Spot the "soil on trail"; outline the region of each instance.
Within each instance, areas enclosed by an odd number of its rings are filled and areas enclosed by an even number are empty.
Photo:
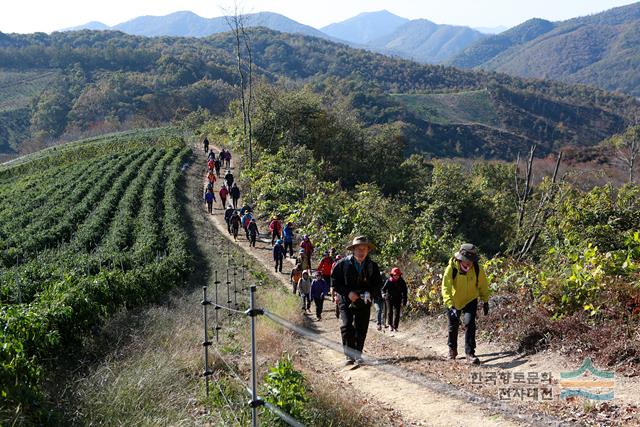
[[[401,323],[399,332],[376,331],[375,311],[372,307],[371,321],[364,352],[367,364],[356,369],[343,368],[344,354],[301,338],[300,353],[309,355],[309,364],[321,359],[324,371],[328,363],[332,372],[340,376],[340,380],[352,386],[369,397],[377,405],[390,411],[397,411],[409,425],[449,426],[568,425],[617,425],[623,412],[625,425],[640,425],[636,409],[628,407],[639,403],[638,382],[634,379],[617,379],[612,412],[602,421],[586,419],[582,409],[576,412],[574,408],[584,406],[573,401],[573,407],[558,399],[557,379],[560,372],[579,368],[555,354],[541,353],[530,356],[520,356],[479,340],[478,355],[483,362],[481,366],[470,366],[459,356],[456,362],[446,360],[446,319],[442,316]],[[484,375],[500,372],[523,373],[535,372],[539,375],[550,372],[553,379],[553,401],[544,402],[522,399],[505,400],[500,398],[500,385],[472,380]],[[271,238],[266,236],[267,224],[259,224],[261,235],[255,248],[250,247],[241,228],[236,244],[255,259],[275,278],[290,290],[289,274],[294,265],[294,259],[285,258],[283,273],[274,272]],[[340,345],[341,340],[333,302],[325,300],[322,320],[317,321],[314,315],[300,315],[309,332]],[[228,240],[235,241],[228,233],[219,199],[209,220]],[[315,259],[313,265],[320,261]]]

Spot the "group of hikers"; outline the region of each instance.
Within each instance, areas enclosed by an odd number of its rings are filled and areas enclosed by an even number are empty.
[[[227,169],[222,181],[222,183],[217,193],[220,198],[222,209],[230,207],[237,210],[238,201],[241,194],[240,190],[230,169],[231,153],[223,148],[220,152],[217,157],[213,150],[209,150],[209,142],[205,137],[204,145],[207,156],[207,183],[204,195],[204,199],[207,204],[208,214],[213,214],[213,203],[216,202],[216,196],[215,183],[220,177],[220,170],[221,166],[225,161]],[[227,203],[228,198],[231,202],[228,206]]]
[[[295,266],[290,273],[291,290],[300,297],[303,314],[311,314],[311,303],[315,304],[315,314],[318,321],[322,319],[325,298],[335,303],[335,315],[339,320],[343,347],[346,358],[345,365],[359,365],[363,363],[362,353],[367,335],[372,305],[376,311],[375,319],[377,330],[398,331],[402,309],[408,304],[408,288],[400,268],[395,266],[390,269],[387,276],[370,256],[375,247],[366,236],[357,236],[345,249],[350,253],[345,256],[338,254],[335,248],[325,251],[314,270],[312,262],[315,248],[309,235],[303,235],[298,246],[298,252],[294,258],[295,230],[293,222],[284,223],[280,216],[274,214],[268,223],[275,272],[283,273],[283,261],[287,256],[295,261]],[[482,310],[486,316],[489,311],[489,285],[484,269],[480,266],[477,248],[473,244],[465,243],[452,256],[443,274],[441,291],[448,321],[448,358],[454,360],[458,357],[457,344],[460,322],[464,324],[464,348],[467,362],[474,364],[481,363],[475,353],[476,345],[476,318],[479,298],[483,301]],[[237,205],[240,194],[231,172],[227,171],[219,194],[224,208],[228,194],[234,202],[226,207],[224,215],[228,231],[237,242],[241,226],[251,247],[255,247],[259,232],[258,226],[252,207],[245,203],[239,211]],[[208,151],[208,164],[215,155]],[[211,214],[212,202],[205,196]],[[205,138],[205,153],[208,149],[208,142]],[[206,195],[212,183],[210,177]],[[209,168],[209,178],[213,171]]]

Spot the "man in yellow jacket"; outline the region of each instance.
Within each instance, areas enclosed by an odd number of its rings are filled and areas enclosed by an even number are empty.
[[[489,288],[487,279],[484,271],[478,263],[479,259],[477,248],[472,244],[466,243],[461,246],[459,251],[455,253],[444,272],[442,284],[442,294],[444,303],[447,308],[449,359],[454,360],[457,356],[457,339],[460,320],[465,324],[465,348],[466,358],[469,363],[476,364],[481,363],[475,354],[476,342],[475,338],[476,332],[476,316],[479,296],[484,303],[483,311],[486,316],[489,310]]]

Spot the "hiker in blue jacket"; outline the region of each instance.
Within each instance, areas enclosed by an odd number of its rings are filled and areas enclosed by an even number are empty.
[[[316,314],[317,320],[321,320],[323,308],[324,298],[327,293],[327,286],[320,273],[317,270],[314,274],[314,279],[311,284],[311,298],[315,304],[316,310]]]
[[[288,222],[284,228],[283,233],[285,253],[285,255],[288,249],[290,259],[293,258],[293,248],[294,234],[294,230],[292,222]]]

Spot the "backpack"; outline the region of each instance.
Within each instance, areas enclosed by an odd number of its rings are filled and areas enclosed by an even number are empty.
[[[476,288],[478,287],[479,275],[480,269],[478,261],[474,261],[473,264],[474,271],[476,276]],[[455,279],[458,273],[458,271],[455,265],[456,265],[455,259],[453,263],[452,261],[452,280],[456,281],[455,280]]]

